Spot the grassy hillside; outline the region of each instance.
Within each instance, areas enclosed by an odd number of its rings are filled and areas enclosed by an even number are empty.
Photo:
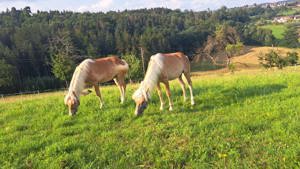
[[[291,7],[293,8],[289,8],[285,10],[280,11],[277,15],[280,16],[288,16],[298,14],[296,13],[300,12],[300,7]]]
[[[272,30],[272,34],[273,34],[275,38],[279,39],[283,39],[283,35],[286,29],[286,25],[282,24],[271,24],[267,25],[262,26],[262,28],[267,29],[268,29]]]
[[[247,47],[246,50],[245,54],[243,54],[239,56],[233,57],[232,61],[238,66],[238,68],[248,69],[251,68],[256,68],[261,67],[260,63],[259,62],[259,56],[267,53],[271,51],[269,50],[274,50],[280,54],[281,56],[285,57],[288,52],[297,52],[300,57],[300,49],[293,49],[281,47]]]
[[[291,168],[300,167],[300,146],[299,137],[300,125],[299,121],[300,111],[300,68],[290,68],[283,71],[273,71],[257,70],[244,73],[224,74],[209,76],[193,77],[194,85],[196,106],[191,108],[189,103],[183,103],[178,82],[173,82],[171,86],[175,108],[173,112],[166,111],[160,112],[158,97],[154,94],[150,104],[143,116],[137,118],[133,115],[134,104],[129,98],[136,86],[129,85],[126,104],[122,105],[118,104],[118,90],[114,87],[106,87],[102,90],[106,104],[104,109],[100,111],[97,98],[92,94],[82,98],[78,114],[74,117],[69,117],[63,104],[63,92],[50,94],[2,99],[0,103],[0,163],[2,168],[160,168]]]

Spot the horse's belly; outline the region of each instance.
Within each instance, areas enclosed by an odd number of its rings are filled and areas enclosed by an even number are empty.
[[[175,70],[175,69],[168,72],[167,74],[168,80],[173,80],[179,77],[183,72],[183,70],[179,68],[180,69]]]

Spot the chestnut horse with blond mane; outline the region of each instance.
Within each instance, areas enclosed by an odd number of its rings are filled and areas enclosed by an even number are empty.
[[[99,98],[100,104],[101,109],[103,105],[103,101],[98,84],[109,81],[113,79],[119,88],[121,96],[121,103],[123,103],[125,98],[126,83],[125,82],[125,76],[127,73],[129,68],[127,63],[123,60],[122,60],[115,56],[103,58],[95,59],[86,59],[79,64],[74,71],[72,79],[69,88],[68,93],[65,97],[64,102],[69,108],[69,115],[75,115],[80,104],[80,96],[81,94],[85,95],[91,92],[84,92],[85,85],[88,84],[93,86],[95,90],[96,94]]]
[[[166,92],[169,102],[169,110],[172,111],[173,109],[173,103],[171,99],[171,94],[169,85],[169,81],[178,78],[180,84],[183,92],[184,101],[186,101],[186,96],[185,85],[181,75],[184,75],[187,81],[190,92],[191,98],[191,105],[195,105],[194,100],[192,88],[192,82],[190,76],[190,64],[189,60],[187,56],[180,52],[172,53],[165,54],[159,53],[155,55],[151,56],[146,73],[145,77],[139,87],[135,92],[132,97],[136,104],[135,115],[139,115],[143,113],[147,106],[150,98],[150,94],[156,86],[161,103],[160,110],[163,110],[164,104],[160,85],[161,81],[166,87]]]

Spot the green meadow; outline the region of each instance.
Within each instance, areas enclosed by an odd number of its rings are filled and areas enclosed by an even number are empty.
[[[282,24],[271,24],[267,25],[262,26],[262,28],[267,29],[273,30],[272,31],[272,33],[276,39],[283,39],[284,33],[286,29],[286,25]]]
[[[260,70],[230,74],[222,74],[192,77],[193,81],[196,105],[192,108],[189,102],[183,103],[179,83],[175,81],[171,83],[172,96],[174,103],[174,111],[169,112],[166,106],[164,111],[159,111],[159,100],[156,92],[152,94],[152,101],[142,116],[134,117],[134,104],[130,97],[138,85],[128,85],[126,101],[124,105],[119,105],[119,90],[114,86],[102,87],[102,92],[105,102],[104,108],[100,111],[98,100],[94,92],[90,95],[81,97],[81,104],[77,115],[72,117],[68,116],[66,108],[63,103],[64,93],[62,92],[8,98],[0,99],[0,168],[83,168],[87,169],[102,168],[113,168],[117,169],[134,168],[300,168],[300,69],[292,67],[284,70]]]

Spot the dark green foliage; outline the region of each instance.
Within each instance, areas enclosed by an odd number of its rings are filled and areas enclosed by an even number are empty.
[[[241,39],[245,44],[250,45],[262,45],[271,46],[276,44],[276,40],[271,30],[270,30],[259,28],[255,25],[251,24],[243,27],[241,31]]]
[[[70,33],[68,32],[59,32],[59,34],[51,40],[50,46],[51,60],[52,72],[56,78],[57,78],[66,82],[66,88],[68,85],[67,81],[70,81],[72,73],[74,69],[75,65],[74,66],[73,56],[76,50],[70,38]]]
[[[287,63],[286,60],[275,51],[273,50],[271,50],[271,51],[267,53],[264,55],[259,56],[259,58],[261,65],[265,67],[266,68],[279,67],[277,68],[282,69],[285,65],[286,67]]]
[[[298,64],[299,56],[298,58],[298,53],[296,52],[288,52],[287,55],[286,59],[289,64],[292,65],[297,65]]]
[[[249,8],[237,8],[229,9],[225,7],[215,11],[204,11],[200,12],[173,10],[162,8],[144,9],[119,12],[97,13],[82,13],[51,11],[47,12],[39,11],[33,14],[28,6],[20,10],[13,8],[4,12],[0,13],[0,59],[4,59],[5,62],[15,68],[16,77],[12,83],[7,83],[12,88],[0,89],[0,93],[17,92],[32,87],[26,86],[23,82],[27,79],[33,79],[43,77],[55,77],[68,81],[72,73],[71,68],[67,66],[73,64],[65,62],[71,57],[74,64],[78,64],[84,57],[77,59],[70,56],[74,55],[92,57],[92,58],[106,56],[110,54],[115,54],[122,55],[126,53],[139,54],[140,47],[143,47],[145,54],[145,64],[148,61],[150,56],[158,52],[166,52],[181,51],[190,56],[194,55],[197,49],[201,48],[209,35],[213,37],[218,25],[228,25],[236,30],[245,45],[272,45],[274,37],[271,32],[258,29],[253,23],[262,16],[270,18],[276,14],[277,10],[269,8],[265,9],[259,7]],[[66,37],[68,42],[75,49],[72,53],[67,55],[63,52],[58,52],[52,49],[51,40],[55,39],[60,36],[61,32],[68,32]],[[65,70],[59,65],[66,65]],[[64,45],[55,45],[65,48]],[[58,49],[62,51],[66,49]]]
[[[132,54],[127,54],[123,56],[122,55],[122,60],[123,59],[129,64],[129,68],[128,77],[130,80],[134,80],[141,79],[143,76],[143,71],[141,59],[136,56]]]
[[[282,45],[288,47],[292,48],[296,48],[300,47],[299,36],[298,29],[296,25],[295,25],[292,24],[288,26],[284,34],[284,39],[283,37]]]
[[[6,62],[4,59],[1,59],[0,62],[0,88],[6,87],[13,83],[14,78],[15,74],[15,68],[11,65],[7,63]]]

